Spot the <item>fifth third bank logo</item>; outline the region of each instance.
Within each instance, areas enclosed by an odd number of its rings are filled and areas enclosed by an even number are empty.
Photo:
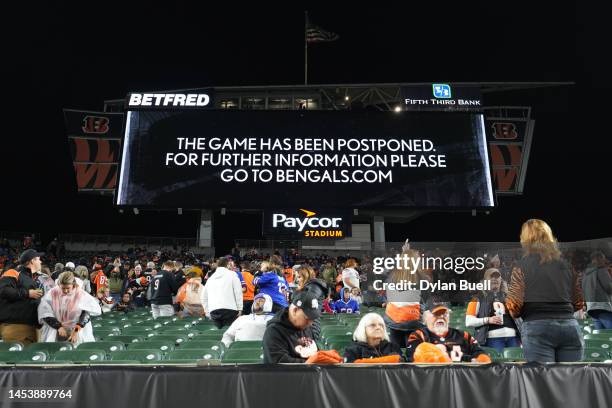
[[[435,98],[442,99],[450,99],[451,97],[451,89],[450,85],[446,84],[432,84],[433,91],[433,95]]]

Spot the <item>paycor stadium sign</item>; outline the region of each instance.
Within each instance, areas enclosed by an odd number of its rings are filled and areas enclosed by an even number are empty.
[[[340,239],[352,236],[352,217],[351,210],[340,210],[282,209],[284,210],[264,211],[263,231],[264,235],[300,239],[311,238],[334,239]]]

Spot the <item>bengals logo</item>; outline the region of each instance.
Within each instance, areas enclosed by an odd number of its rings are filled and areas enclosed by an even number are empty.
[[[515,123],[503,122],[496,122],[492,124],[493,133],[494,139],[510,140],[517,139],[518,137],[517,129]]]
[[[84,116],[82,130],[86,133],[100,134],[104,134],[108,132],[109,128],[109,118],[105,117],[93,116]]]

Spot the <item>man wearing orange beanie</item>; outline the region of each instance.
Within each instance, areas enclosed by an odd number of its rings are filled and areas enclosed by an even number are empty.
[[[423,315],[427,327],[417,330],[410,334],[406,351],[407,360],[411,362],[431,363],[462,362],[490,363],[491,359],[480,347],[477,341],[468,333],[449,327],[449,308],[443,304],[433,304]]]

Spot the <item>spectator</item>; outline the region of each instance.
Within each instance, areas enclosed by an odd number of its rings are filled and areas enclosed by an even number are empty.
[[[107,287],[101,287],[97,292],[97,297],[99,304],[102,313],[106,313],[111,312],[115,304],[114,299],[110,295],[110,293]]]
[[[393,288],[385,291],[386,299],[384,320],[387,326],[390,330],[390,336],[391,342],[396,344],[402,348],[406,348],[408,336],[415,330],[422,327],[421,320],[421,290],[410,290],[407,288],[400,290]],[[421,268],[415,268],[415,265],[420,265],[419,259],[421,256],[418,250],[410,249],[407,239],[401,254],[402,258],[408,261],[400,268],[393,269],[389,274],[387,278],[387,283],[398,284],[406,284],[411,283],[419,287],[419,282],[427,278]]]
[[[55,281],[64,270],[65,267],[64,264],[60,263],[56,263],[54,267],[54,272],[51,274],[51,278]]]
[[[235,320],[226,331],[223,336],[222,341],[227,349],[234,341],[244,341],[263,340],[267,322],[275,316],[272,313],[272,299],[267,294],[258,294],[254,299],[252,306],[252,313],[248,315],[242,315]]]
[[[359,280],[359,274],[355,268],[358,266],[357,261],[353,258],[349,258],[345,264],[345,268],[342,272],[342,277],[343,287],[351,289],[357,287],[355,288],[359,288],[360,281]]]
[[[316,354],[318,350],[310,327],[315,319],[320,317],[318,298],[309,291],[296,292],[292,304],[278,312],[268,323],[263,339],[264,363],[268,364],[283,363],[305,363],[308,359]]]
[[[341,292],[342,297],[338,300],[333,303],[332,308],[335,313],[360,313],[359,304],[351,297],[349,287],[344,287]]]
[[[91,295],[92,291],[91,290],[91,283],[89,279],[88,280],[89,273],[87,267],[83,265],[80,265],[75,268],[75,273],[74,271],[75,277],[76,277],[81,279],[83,283],[83,287],[82,287],[85,292]]]
[[[127,313],[131,312],[135,310],[135,306],[132,300],[130,293],[126,292],[122,295],[120,303],[115,304],[113,308],[113,311],[115,311]]]
[[[332,290],[335,286],[336,278],[338,274],[336,269],[332,264],[332,262],[328,260],[324,265],[322,269],[322,273],[321,275],[326,284],[328,288],[328,290]]]
[[[37,288],[43,289],[43,297],[47,293],[54,287],[56,286],[55,282],[51,279],[50,272],[49,268],[46,266],[42,266],[40,271],[34,273],[34,278]]]
[[[38,315],[39,321],[42,325],[41,342],[69,341],[76,345],[86,342],[95,342],[92,326],[90,322],[90,316],[97,316],[101,314],[101,308],[96,300],[77,285],[76,278],[72,272],[62,272],[58,278],[58,285],[43,297],[38,308]]]
[[[21,255],[19,259],[20,266],[16,270],[12,269],[5,272],[0,279],[0,334],[4,342],[19,342],[26,345],[36,342],[37,338],[36,327],[38,323],[37,309],[43,294],[42,289],[37,289],[32,275],[40,270],[42,265],[40,258],[43,254],[31,249],[27,249]]]
[[[370,363],[393,362],[397,363],[405,360],[401,355],[401,348],[397,345],[389,341],[385,323],[382,317],[375,313],[368,313],[361,318],[353,336],[354,343],[345,348],[344,361],[348,363]]]
[[[252,268],[250,262],[243,262],[241,265],[241,273],[243,280],[245,283],[246,291],[243,292],[243,309],[242,314],[247,315],[251,313],[251,311],[254,299],[255,287],[253,283],[254,277],[252,273]]]
[[[426,327],[418,329],[411,333],[408,340],[408,345],[406,349],[406,357],[408,362],[429,362],[420,360],[418,356],[420,352],[418,349],[423,343],[429,343],[438,347],[440,353],[445,357],[443,361],[491,363],[490,356],[483,352],[478,343],[468,332],[463,332],[453,328],[449,327],[449,309],[445,305],[437,304],[432,304],[429,310],[422,314],[426,324]]]
[[[93,283],[95,292],[97,293],[108,285],[108,280],[107,275],[103,272],[101,264],[95,263],[93,269],[91,282]]]
[[[255,277],[253,281],[254,286],[258,289],[259,293],[264,293],[269,295],[273,301],[273,307],[272,311],[275,313],[288,306],[287,298],[288,294],[288,285],[284,278],[280,277],[275,268],[274,264],[268,261],[264,261],[261,265],[261,271]]]
[[[323,302],[323,313],[333,314],[334,312],[332,307],[333,305],[332,293],[330,291],[327,296],[325,300]]]
[[[121,274],[120,266],[114,264],[109,266],[108,283],[108,285],[110,296],[114,299],[115,303],[119,303],[121,300],[121,294],[124,284],[124,280]]]
[[[520,240],[524,255],[512,272],[511,282],[506,302],[511,317],[523,319],[521,334],[525,358],[529,361],[544,362],[560,362],[581,361],[583,351],[583,341],[580,327],[574,317],[574,312],[583,308],[583,301],[578,276],[561,257],[557,242],[550,227],[542,220],[530,219],[522,225]]]
[[[167,261],[163,263],[161,271],[154,274],[149,285],[151,309],[153,318],[174,316],[175,312],[173,307],[172,296],[176,294],[179,288],[174,276],[173,271],[175,264],[173,261]]]
[[[203,305],[204,285],[202,285],[202,278],[198,276],[195,272],[189,272],[187,281],[178,290],[176,298],[177,302],[182,309],[182,316],[185,317],[189,316],[196,317],[205,316],[205,310]]]
[[[363,299],[361,295],[361,290],[358,288],[352,288],[351,291],[351,295],[350,293],[351,298],[355,300],[359,306],[363,303]]]
[[[75,264],[72,262],[67,262],[64,267],[64,271],[74,272],[75,268]]]
[[[221,328],[232,323],[242,312],[243,305],[242,288],[239,280],[235,272],[227,268],[231,261],[225,257],[217,259],[217,267],[214,273],[208,280],[204,288],[203,303],[206,314],[213,320],[218,328]]]
[[[591,256],[591,266],[586,269],[583,277],[582,284],[587,308],[587,312],[592,318],[595,329],[612,329],[612,269],[610,269],[609,264],[604,253],[600,251],[596,251]]]
[[[298,287],[297,288],[298,291],[309,291],[316,297],[320,306],[320,311],[323,311],[323,303],[328,291],[325,282],[316,278],[316,274],[313,268],[307,265],[303,265],[298,267],[296,271]],[[317,342],[320,338],[321,328],[320,319],[316,319],[311,327],[314,337],[313,337]]]
[[[483,283],[490,282],[490,290],[479,292],[468,305],[466,313],[466,327],[475,327],[475,338],[481,344],[496,349],[499,353],[503,353],[503,349],[507,347],[520,347],[520,342],[517,327],[512,317],[506,312],[507,308],[505,303],[507,290],[502,279],[501,274],[498,269],[490,268],[484,274]]]

